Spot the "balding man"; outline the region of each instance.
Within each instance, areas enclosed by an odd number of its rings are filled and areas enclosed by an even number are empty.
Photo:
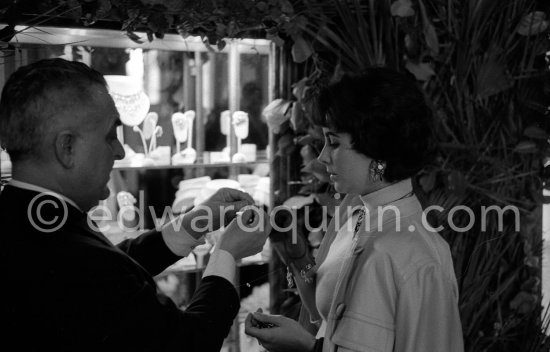
[[[251,197],[242,192],[224,189],[205,202],[201,208],[187,213],[163,227],[113,246],[86,213],[109,195],[107,185],[114,161],[124,157],[124,151],[117,137],[116,128],[121,122],[102,75],[84,64],[57,59],[47,59],[19,68],[5,83],[0,102],[0,141],[13,161],[13,178],[0,195],[1,266],[6,272],[2,275],[4,291],[8,295],[2,300],[3,344],[15,346],[16,350],[125,351],[219,351],[239,308],[239,300],[235,286],[235,260],[260,252],[267,235],[267,229],[250,226],[254,211],[248,210],[236,217],[236,211],[253,203]],[[186,310],[182,311],[168,298],[158,293],[152,277],[202,243],[206,232],[220,225],[227,225],[205,270],[202,280]],[[225,213],[232,205],[234,210]]]

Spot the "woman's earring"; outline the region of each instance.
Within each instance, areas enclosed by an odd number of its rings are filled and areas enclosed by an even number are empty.
[[[373,160],[370,165],[370,177],[373,182],[380,181],[382,180],[386,167],[386,162],[379,160]]]

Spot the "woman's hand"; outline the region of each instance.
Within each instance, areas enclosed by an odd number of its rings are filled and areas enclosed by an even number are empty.
[[[309,352],[313,350],[315,343],[315,337],[310,334],[297,322],[289,318],[278,315],[268,315],[258,312],[248,314],[245,323],[245,333],[250,336],[257,338],[260,344],[270,352]]]

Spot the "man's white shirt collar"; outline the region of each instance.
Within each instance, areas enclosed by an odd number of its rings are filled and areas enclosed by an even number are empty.
[[[9,181],[8,185],[15,187],[32,191],[40,193],[49,193],[62,199],[77,209],[82,212],[79,206],[72,200],[63,195],[43,187],[17,180],[13,179]]]

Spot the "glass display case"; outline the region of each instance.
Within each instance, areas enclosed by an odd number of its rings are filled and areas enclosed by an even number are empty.
[[[119,137],[126,151],[125,159],[115,162],[115,169],[122,171],[125,179],[133,178],[128,171],[177,169],[184,171],[179,181],[198,177],[223,178],[245,182],[242,188],[251,189],[259,184],[263,187],[258,193],[258,201],[268,207],[269,182],[262,178],[269,177],[269,130],[261,111],[273,98],[273,46],[269,41],[260,39],[228,40],[224,50],[209,47],[196,37],[184,38],[168,34],[160,41],[137,43],[120,31],[46,27],[36,27],[23,30],[12,39],[16,49],[13,57],[5,57],[0,71],[0,82],[21,66],[43,58],[59,57],[83,62],[105,75],[123,123],[119,130]],[[6,153],[2,153],[0,163],[3,179],[10,176],[11,164]],[[253,175],[258,177],[242,176],[238,175]],[[178,183],[171,179],[171,185]]]
[[[157,124],[162,132],[155,140],[154,135],[147,135],[147,142],[156,142],[156,147],[171,147],[171,157],[179,146],[195,149],[195,157],[174,163],[161,158],[164,150],[153,154],[150,161],[139,161],[140,157],[120,163],[122,167],[162,167],[185,164],[229,164],[234,163],[263,162],[267,160],[268,128],[260,112],[273,98],[273,61],[270,54],[273,48],[269,41],[258,39],[229,40],[223,51],[208,47],[199,38],[191,37],[184,39],[176,35],[167,35],[161,40],[139,44],[131,40],[123,32],[106,30],[37,27],[27,29],[16,35],[12,41],[17,46],[13,57],[4,58],[0,81],[18,67],[45,57],[57,57],[84,62],[107,76],[119,108],[123,109],[128,106],[145,105],[150,107],[140,110],[156,114]],[[134,127],[144,129],[147,121],[142,113],[132,119],[123,119],[125,126],[120,138],[138,154],[149,154],[150,143],[144,148],[140,134],[134,131]],[[178,136],[177,119],[172,118],[175,112],[194,112],[189,136]],[[246,112],[246,123],[237,124],[236,111]],[[240,153],[245,157],[234,157]]]
[[[259,206],[270,209],[270,134],[261,110],[274,98],[274,47],[268,40],[256,39],[228,40],[224,49],[210,48],[198,38],[167,34],[163,39],[138,44],[119,31],[44,27],[27,28],[12,39],[16,49],[13,56],[0,58],[0,85],[19,67],[41,59],[58,57],[82,62],[104,74],[121,119],[118,136],[125,149],[125,158],[116,162],[109,183],[112,195],[101,204],[118,217],[99,224],[113,243],[138,235],[141,230],[162,224],[172,214],[182,213],[199,203],[221,187],[238,188],[251,194]],[[173,265],[157,278],[160,287],[183,308],[199,279],[213,241],[209,247]],[[263,253],[239,262],[239,273],[245,282],[240,287],[241,297],[246,297],[254,287],[267,282],[267,263],[271,253],[267,245]],[[2,183],[11,177],[11,164],[7,153],[2,152],[0,159]],[[227,351],[239,351],[239,328],[238,323],[228,340]]]

